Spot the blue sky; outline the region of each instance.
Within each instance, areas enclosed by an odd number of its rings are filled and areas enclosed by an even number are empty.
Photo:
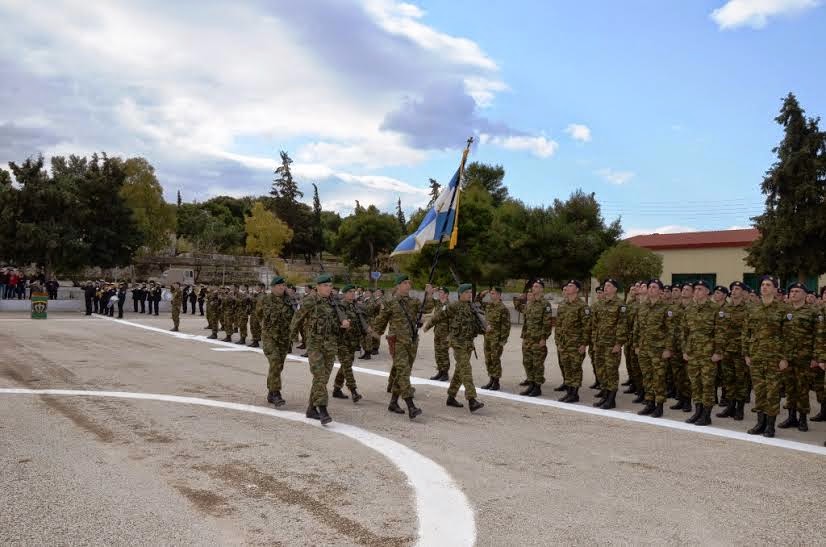
[[[449,179],[467,135],[478,137],[472,160],[504,165],[511,194],[531,204],[548,203],[579,188],[596,193],[609,220],[621,215],[627,234],[746,226],[763,204],[758,188],[781,132],[773,121],[784,95],[793,90],[810,116],[826,114],[824,46],[826,11],[819,0],[749,0],[522,2],[348,0],[168,3],[154,1],[114,4],[59,0],[31,3],[0,0],[0,18],[17,22],[0,39],[0,161],[19,160],[31,154],[87,154],[97,150],[128,156],[145,155],[154,165],[169,200],[179,188],[187,201],[219,195],[263,194],[268,190],[278,148],[288,149],[295,161],[295,172],[305,191],[317,181],[325,207],[347,212],[356,199],[390,211],[398,197],[408,211],[426,202],[427,178]]]

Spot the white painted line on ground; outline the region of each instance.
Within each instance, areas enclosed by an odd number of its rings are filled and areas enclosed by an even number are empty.
[[[39,395],[98,397],[160,401],[218,408],[265,415],[304,424],[348,437],[380,453],[405,474],[414,491],[418,518],[418,545],[427,547],[441,545],[474,545],[476,537],[475,516],[467,498],[444,468],[432,460],[395,441],[354,426],[335,422],[328,426],[321,426],[318,421],[307,419],[303,414],[264,407],[199,398],[147,393],[44,389],[0,388],[0,394],[19,395]]]
[[[212,351],[221,352],[243,352],[247,351],[247,349],[238,347],[240,348],[211,348]]]
[[[788,449],[826,456],[826,447],[778,438],[767,438],[760,435],[750,435],[744,432],[706,426],[700,427],[680,421],[664,418],[654,418],[647,416],[641,416],[629,411],[605,410],[593,407],[588,404],[570,404],[542,398],[526,397],[506,392],[480,390],[485,398],[497,398],[523,404],[550,407],[572,412],[576,412],[679,430]],[[229,346],[236,346],[235,344],[209,339],[203,336],[185,334],[122,320],[114,320],[120,323],[181,338]],[[411,385],[425,385],[447,390],[447,383],[411,376]],[[352,371],[376,376],[389,377],[388,372],[354,366]],[[286,359],[306,363],[308,359],[289,353]],[[260,348],[247,348],[248,351],[264,352]],[[96,316],[112,321],[111,317]]]

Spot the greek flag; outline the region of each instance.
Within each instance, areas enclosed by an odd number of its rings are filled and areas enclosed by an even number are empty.
[[[415,232],[404,239],[392,252],[391,256],[420,252],[424,245],[441,241],[451,241],[457,219],[459,190],[462,166],[456,172],[447,187],[441,192]]]

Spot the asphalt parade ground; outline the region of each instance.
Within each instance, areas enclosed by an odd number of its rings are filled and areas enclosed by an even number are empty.
[[[429,545],[542,545],[566,543],[819,544],[826,535],[823,508],[826,423],[811,423],[809,433],[778,429],[775,440],[744,434],[755,420],[748,406],[744,422],[712,417],[713,426],[702,428],[683,423],[687,414],[669,409],[663,419],[640,417],[630,395],[620,395],[615,412],[593,409],[593,391],[581,389],[581,404],[556,403],[561,375],[551,346],[542,398],[529,399],[517,395],[523,375],[518,328],[513,330],[503,357],[502,393],[478,392],[486,407],[476,413],[445,406],[447,384],[427,380],[435,371],[431,333],[423,333],[414,370],[417,404],[425,413],[414,421],[386,410],[389,357],[384,339],[379,356],[355,363],[361,401],[329,399],[334,422],[326,427],[304,418],[311,380],[306,360],[290,356],[283,375],[285,405],[277,410],[266,403],[266,358],[258,351],[207,339],[203,317],[182,314],[181,333],[170,333],[171,319],[128,314],[126,321],[54,313],[37,322],[22,314],[5,313],[0,322],[0,544],[108,544]],[[479,360],[472,361],[477,386],[487,382],[478,338]],[[586,386],[593,381],[588,360],[584,365]]]

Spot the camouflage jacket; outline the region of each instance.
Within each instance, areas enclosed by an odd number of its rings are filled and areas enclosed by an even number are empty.
[[[500,302],[483,302],[479,301],[484,312],[487,323],[490,327],[490,331],[484,335],[486,339],[494,341],[499,344],[505,345],[509,337],[511,324],[510,323],[510,313],[504,303]]]
[[[342,346],[354,351],[360,347],[361,338],[364,334],[361,329],[361,323],[356,309],[357,303],[353,302],[348,302],[342,299],[338,304],[339,308],[350,322],[350,328],[346,329],[340,329],[338,343]]]
[[[449,318],[447,316],[442,320],[433,323],[434,338],[445,340],[450,336],[451,331]],[[439,309],[446,305],[450,306],[450,302],[443,303],[438,300],[434,300],[434,308]]]
[[[815,352],[815,338],[818,312],[810,306],[805,304],[799,308],[788,305],[783,328],[783,338],[785,345],[784,353],[788,358],[807,362],[807,367]]]
[[[552,334],[554,321],[552,307],[550,303],[543,299],[541,300],[535,300],[528,303],[521,300],[516,301],[515,306],[518,311],[523,314],[523,322],[521,334],[521,338],[528,340],[537,342],[546,340]]]
[[[616,345],[626,345],[630,334],[627,330],[627,323],[626,314],[628,310],[627,306],[615,296],[610,299],[605,299],[596,303],[592,309],[591,330],[591,344],[603,347],[612,347]]]
[[[478,334],[484,334],[481,324],[472,308],[470,302],[455,301],[453,302],[439,305],[431,321],[434,327],[440,324],[448,324],[450,330],[449,334],[451,347],[456,347],[463,348],[472,346],[475,338]]]
[[[222,308],[222,300],[220,295],[218,291],[214,289],[210,289],[208,294],[207,305],[209,309],[216,313],[220,313]]]
[[[557,311],[556,327],[555,334],[555,341],[557,348],[576,349],[582,346],[587,346],[589,341],[591,314],[591,309],[581,300],[578,298],[571,302],[565,300],[559,304]]]
[[[288,344],[291,339],[289,335],[290,328],[294,313],[293,309],[286,297],[279,297],[270,293],[265,293],[259,297],[256,306],[255,314],[259,317],[261,328],[262,338],[267,338]]]
[[[819,306],[817,310],[815,334],[815,359],[820,363],[826,362],[826,316],[823,315],[825,311],[823,307]]]
[[[786,322],[787,306],[778,300],[774,300],[769,304],[762,303],[751,306],[745,322],[742,335],[743,355],[752,358],[759,358],[779,361],[783,359],[785,347],[783,339],[784,323]]]
[[[173,287],[171,288],[172,298],[171,305],[174,307],[181,308],[183,299],[183,295],[181,289],[176,289]]]
[[[304,298],[299,309],[295,313],[290,324],[290,340],[294,339],[301,325],[304,325],[308,345],[315,344],[326,344],[337,341],[341,325],[334,307],[332,301],[317,294],[313,294]],[[285,298],[285,305],[291,308],[289,303]]]
[[[731,302],[724,305],[718,312],[718,316],[716,320],[715,335],[715,353],[739,354],[742,350],[742,334],[743,328],[748,312],[748,305],[743,301],[737,305]]]
[[[655,302],[648,301],[637,304],[633,336],[635,347],[657,351],[674,351],[674,329],[673,324],[675,315],[670,304],[659,299]]]
[[[710,358],[715,351],[715,328],[718,315],[721,311],[719,306],[709,299],[701,304],[695,304],[687,307],[683,319],[681,344],[683,353],[688,354],[692,359],[699,358]]]
[[[418,338],[418,326],[416,322],[421,301],[407,296],[393,296],[385,301],[382,308],[373,321],[373,330],[381,335],[389,325],[389,335],[396,337],[397,343],[411,343]],[[428,313],[433,307],[434,301],[430,298],[426,298],[423,313]]]

